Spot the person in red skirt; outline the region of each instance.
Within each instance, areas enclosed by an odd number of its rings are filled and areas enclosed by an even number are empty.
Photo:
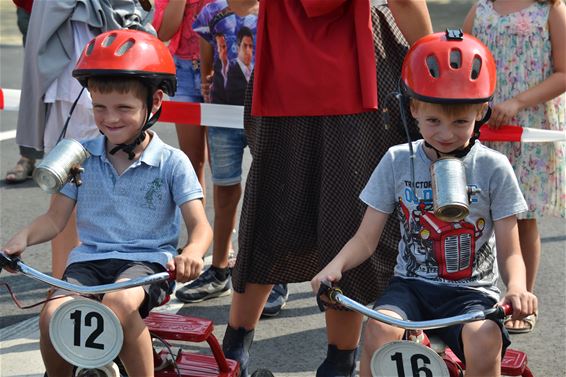
[[[402,61],[410,43],[433,31],[425,1],[405,0],[371,6],[368,0],[290,0],[288,1],[260,1],[255,71],[248,88],[245,104],[244,123],[252,157],[252,161],[246,185],[239,231],[239,252],[232,278],[234,292],[223,347],[226,356],[241,362],[242,376],[247,376],[254,331],[273,284],[309,281],[331,260],[354,234],[367,208],[357,199],[375,166],[389,147],[406,141],[403,129],[385,126],[380,112],[388,105],[387,95],[397,89]],[[389,221],[375,256],[346,274],[340,282],[347,295],[363,303],[370,303],[383,291],[392,273],[400,235],[395,221]],[[353,376],[363,316],[352,312],[328,310],[326,316],[328,347],[327,357],[317,370],[317,376]],[[393,124],[401,124],[397,105],[391,100],[389,113]]]

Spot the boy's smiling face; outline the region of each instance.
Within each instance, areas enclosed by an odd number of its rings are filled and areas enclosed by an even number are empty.
[[[445,105],[411,101],[411,112],[414,118],[417,120],[419,129],[423,139],[443,154],[448,154],[458,149],[465,148],[469,143],[474,131],[475,122],[481,119],[482,115],[481,113],[482,105],[473,105],[465,106],[455,111],[447,111]],[[428,156],[435,160],[437,155],[430,148],[426,148]]]
[[[125,92],[113,91],[106,93],[90,89],[92,99],[94,119],[98,128],[107,138],[111,145],[128,144],[133,142],[137,137],[147,117],[147,109],[144,101],[130,91]],[[162,91],[157,91],[154,95],[154,106],[153,111],[156,111],[161,102],[162,95]]]

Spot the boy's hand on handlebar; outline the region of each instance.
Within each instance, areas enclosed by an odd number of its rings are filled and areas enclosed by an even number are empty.
[[[176,275],[176,281],[183,283],[193,280],[199,276],[203,268],[204,263],[203,259],[199,256],[194,256],[187,252],[182,253],[182,254],[175,256],[173,260],[169,262],[168,266],[167,266],[169,270],[175,271]]]
[[[23,252],[27,246],[27,238],[23,233],[19,233],[14,236],[2,247],[2,251],[7,255],[15,257],[19,256]]]
[[[526,290],[522,290],[508,289],[506,294],[501,303],[502,304],[512,304],[513,309],[512,319],[520,319],[525,317],[529,315],[538,313],[538,301],[536,296]]]

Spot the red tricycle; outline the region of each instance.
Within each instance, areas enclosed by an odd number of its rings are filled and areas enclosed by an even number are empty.
[[[66,361],[75,366],[75,377],[116,377],[125,376],[125,372],[119,361],[118,355],[122,346],[123,336],[121,326],[117,318],[109,308],[95,300],[82,297],[65,302],[57,309],[50,322],[49,329],[51,340],[56,350]],[[157,313],[151,313],[144,320],[150,331],[154,344],[155,377],[236,377],[240,375],[238,362],[225,357],[218,341],[214,334],[212,321],[205,319],[180,315]],[[121,282],[95,286],[81,286],[54,278],[30,267],[16,257],[10,257],[0,251],[0,269],[7,268],[52,286],[83,295],[95,295],[148,284],[174,278],[171,273],[165,272]],[[199,354],[183,350],[182,342],[207,342],[212,354]]]
[[[339,305],[347,309],[355,311],[375,320],[406,330],[404,340],[391,342],[377,350],[371,358],[371,369],[373,377],[404,377],[415,376],[438,377],[464,377],[465,364],[439,339],[435,338],[429,339],[425,331],[470,322],[493,318],[501,320],[512,313],[512,309],[509,305],[499,306],[482,311],[476,311],[452,317],[425,321],[409,321],[391,317],[371,309],[344,295],[339,288],[331,286],[329,282],[323,282],[317,296],[317,300],[322,311],[325,304]],[[505,376],[513,376],[534,377],[527,364],[527,355],[520,351],[508,348],[501,363],[501,374]],[[321,296],[327,297],[328,302],[324,301]]]

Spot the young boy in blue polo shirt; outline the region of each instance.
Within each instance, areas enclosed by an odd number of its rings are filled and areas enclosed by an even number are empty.
[[[76,205],[77,209],[77,225],[81,243],[69,255],[64,279],[75,284],[88,285],[106,284],[169,270],[175,270],[177,281],[186,282],[199,276],[203,266],[203,257],[211,243],[212,233],[201,201],[203,194],[192,165],[184,153],[162,142],[155,132],[146,131],[158,120],[164,92],[172,96],[176,89],[175,66],[167,47],[155,37],[141,31],[119,30],[101,34],[88,43],[72,74],[91,92],[95,122],[102,136],[82,143],[91,155],[83,164],[82,185],[67,184],[55,198],[47,212],[15,235],[2,249],[8,255],[20,255],[27,246],[52,240],[63,228]],[[165,282],[105,294],[101,299],[117,316],[123,328],[124,340],[120,356],[129,376],[149,376],[154,374],[151,337],[142,319],[155,306],[159,305],[171,290],[171,283]],[[63,297],[46,303],[40,315],[40,348],[48,376],[70,376],[73,368],[56,353],[49,336],[49,321],[56,309],[72,297]],[[188,242],[179,255],[176,251],[181,215],[187,228]],[[64,293],[57,290],[54,295]]]

